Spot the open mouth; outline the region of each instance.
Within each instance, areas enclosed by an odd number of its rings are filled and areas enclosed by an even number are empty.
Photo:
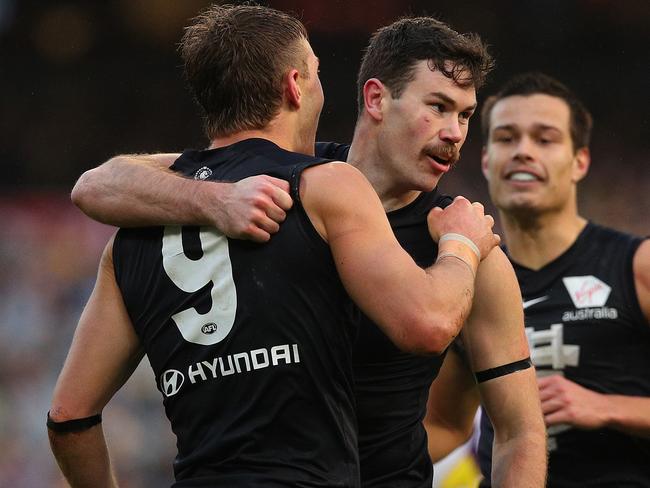
[[[514,181],[519,182],[524,182],[541,181],[541,178],[535,174],[529,172],[521,171],[516,171],[506,175],[506,180]]]
[[[451,164],[451,159],[445,159],[442,157],[435,155],[430,155],[432,154],[428,155],[435,161],[440,164],[446,166]]]

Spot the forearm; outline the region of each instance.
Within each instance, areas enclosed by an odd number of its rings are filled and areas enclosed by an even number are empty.
[[[160,162],[173,163],[172,156],[161,159],[150,159],[145,156],[118,156],[98,167],[84,173],[76,183],[71,196],[73,202],[85,213],[92,218],[104,223],[121,227],[155,225],[206,225],[210,223],[201,211],[202,194],[208,187],[210,191],[218,192],[221,184],[187,179],[172,172]]]
[[[485,381],[479,385],[486,414],[490,417],[494,430],[494,440],[492,462],[492,486],[500,488],[544,488],[547,465],[546,430],[537,391],[534,369],[528,368]]]
[[[610,405],[604,413],[609,416],[606,422],[606,427],[621,431],[626,433],[632,435],[650,438],[650,398],[646,397],[639,397],[616,395],[605,395],[605,398]]]
[[[496,440],[493,447],[492,468],[492,486],[496,488],[543,488],[545,484],[547,466],[545,461],[546,457],[546,447],[545,432],[532,431],[517,436],[502,442]]]
[[[430,284],[428,294],[431,315],[436,315],[436,311],[440,319],[448,323],[446,332],[448,336],[442,349],[446,349],[459,334],[469,315],[475,294],[473,276],[464,269],[463,265],[453,261],[446,260],[438,265],[435,270],[429,270]],[[436,297],[432,301],[431,297]]]
[[[426,311],[429,317],[438,318],[430,324],[439,328],[443,341],[440,345],[440,349],[444,350],[457,336],[470,315],[475,294],[476,275],[479,262],[478,257],[474,256],[472,251],[464,246],[454,242],[448,242],[440,245],[436,262],[425,270],[425,279],[419,281],[407,280],[403,289],[405,293],[417,294],[422,304],[422,309]]]
[[[58,433],[48,429],[49,439],[52,451],[63,474],[72,488],[114,488],[118,486],[112,470],[108,451],[102,429],[100,424],[82,432]]]

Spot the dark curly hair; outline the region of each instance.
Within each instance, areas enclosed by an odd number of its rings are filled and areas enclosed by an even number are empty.
[[[478,89],[484,84],[487,74],[494,68],[494,62],[486,46],[477,34],[460,34],[441,21],[431,17],[407,17],[379,29],[373,35],[363,57],[357,81],[358,106],[360,113],[364,108],[363,91],[364,84],[368,79],[376,78],[389,88],[392,98],[399,98],[407,83],[414,79],[415,68],[418,61],[428,60],[430,69],[437,70],[461,86],[473,86]]]

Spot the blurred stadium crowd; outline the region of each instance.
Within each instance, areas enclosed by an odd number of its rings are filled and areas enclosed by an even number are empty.
[[[0,123],[2,178],[0,182],[0,446],[0,486],[17,488],[63,486],[48,447],[44,420],[55,380],[60,369],[82,307],[92,288],[98,257],[112,229],[90,221],[69,203],[68,193],[78,174],[117,153],[167,151],[204,145],[199,119],[184,86],[175,47],[185,22],[209,2],[202,0],[133,0],[40,2],[33,0],[0,0]],[[355,116],[355,74],[363,47],[372,30],[405,14],[437,15],[460,31],[475,31],[488,40],[497,59],[497,70],[480,99],[496,84],[521,70],[539,69],[563,80],[583,98],[595,118],[591,173],[582,185],[581,213],[602,223],[646,236],[650,227],[650,120],[649,116],[650,10],[646,0],[548,0],[544,2],[496,1],[412,1],[278,0],[263,3],[299,14],[310,30],[315,51],[321,60],[321,76],[327,97],[318,139],[346,142],[351,137]],[[123,487],[169,486],[174,445],[148,365],[144,364],[105,412],[105,428]],[[443,183],[444,190],[487,202],[487,195],[479,167],[480,135],[478,117],[474,119],[460,165]]]

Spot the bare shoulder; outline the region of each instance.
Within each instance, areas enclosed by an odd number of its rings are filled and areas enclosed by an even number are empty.
[[[324,188],[345,192],[364,187],[371,189],[370,185],[365,177],[360,171],[350,164],[338,161],[335,161],[309,167],[303,172],[300,185],[300,193],[301,199],[304,197],[312,198],[321,196],[327,199],[337,197],[337,194],[328,193],[323,191]]]
[[[382,215],[385,219],[385,214],[379,198],[370,184],[363,174],[348,163],[338,162],[330,162],[308,168],[303,172],[300,183],[300,196],[303,206],[314,226],[324,239],[330,241],[334,224],[337,228],[337,233],[349,230],[349,225],[369,224],[373,216]]]
[[[635,254],[633,261],[633,268],[635,284],[638,298],[643,312],[650,324],[650,239],[646,239],[642,243]]]

